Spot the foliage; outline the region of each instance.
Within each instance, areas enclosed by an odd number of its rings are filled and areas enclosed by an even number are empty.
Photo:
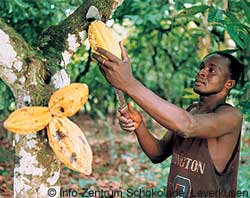
[[[0,6],[0,15],[5,21],[7,23],[15,29],[19,33],[23,36],[26,41],[34,45],[35,45],[37,40],[39,36],[42,32],[44,30],[52,25],[56,25],[62,20],[78,6],[79,6],[82,1],[80,0],[72,0],[68,1],[64,0],[56,1],[52,0],[44,1],[15,0],[10,1],[8,0],[2,0]]]
[[[113,15],[114,22],[120,24],[128,30],[128,34],[124,42],[129,53],[133,65],[134,75],[149,88],[162,97],[184,108],[197,99],[196,95],[185,91],[192,88],[194,77],[198,71],[198,67],[202,52],[202,47],[208,52],[220,49],[223,44],[226,48],[227,37],[225,33],[229,34],[236,44],[236,52],[233,53],[246,65],[245,74],[241,83],[232,93],[229,99],[241,108],[249,120],[249,98],[250,94],[248,82],[250,77],[249,60],[250,54],[249,45],[250,41],[249,30],[249,4],[246,0],[228,1],[228,9],[224,9],[223,1],[217,0],[208,5],[201,1],[191,0],[183,2],[174,0],[172,4],[157,0],[158,1],[125,0]],[[78,6],[82,2],[81,0],[61,1],[34,1],[20,0],[8,1],[4,0],[0,5],[0,15],[25,38],[30,43],[35,45],[37,39],[43,30],[52,25],[56,25]],[[91,53],[87,44],[81,48],[75,55],[72,63],[67,69],[73,82],[75,81],[87,83],[90,88],[90,100],[85,108],[91,115],[95,116],[99,110],[104,114],[111,110],[112,111],[117,107],[115,102],[114,92],[104,79],[95,63],[91,61]],[[201,46],[202,39],[206,40],[210,38],[210,46]]]
[[[136,76],[159,95],[185,107],[193,101],[197,100],[197,96],[192,93],[186,94],[186,90],[190,90],[192,86],[194,77],[198,69],[199,59],[206,55],[203,53],[204,47],[207,53],[212,51],[224,49],[230,47],[229,52],[238,57],[245,66],[245,71],[240,84],[232,91],[229,100],[242,109],[242,111],[246,116],[249,121],[250,110],[249,105],[249,81],[250,77],[249,66],[250,48],[249,41],[250,35],[249,26],[250,28],[249,14],[250,4],[244,0],[236,1],[229,1],[228,9],[224,9],[225,7],[222,1],[214,1],[209,5],[202,4],[202,2],[193,1],[183,2],[177,1],[172,5],[161,2],[154,3],[151,1],[126,1],[121,8],[114,14],[114,19],[125,26],[128,18],[132,24],[128,27],[132,29],[127,39],[127,47],[132,60]],[[234,48],[228,46],[228,33],[236,44]],[[209,45],[202,45],[201,41],[209,42]]]
[[[224,1],[216,0],[206,5],[204,1],[191,0],[185,1],[168,1],[154,0],[125,0],[113,15],[114,26],[119,24],[129,30],[124,42],[131,59],[134,75],[149,88],[162,97],[184,108],[198,99],[197,95],[192,91],[193,81],[198,69],[199,62],[205,52],[228,48],[228,41],[232,45],[231,37],[234,44],[230,51],[245,64],[245,71],[240,83],[231,93],[229,100],[240,108],[249,122],[250,120],[250,69],[249,65],[250,55],[250,3],[245,0],[229,0],[227,9],[225,9]],[[114,136],[116,130],[112,130],[113,125],[107,122],[107,112],[113,112],[117,107],[114,90],[106,81],[99,70],[98,65],[91,60],[91,52],[87,43],[78,50],[67,69],[72,82],[82,82],[88,84],[90,91],[90,97],[83,109],[92,116],[98,117],[104,122],[103,127],[95,133],[90,133],[96,144],[101,146],[95,146],[95,154],[99,155],[94,164],[97,164],[95,178],[84,178],[79,180],[79,175],[68,171],[63,177],[71,178],[68,185],[77,184],[81,188],[95,186],[101,186],[101,181],[106,185],[117,183],[124,183],[128,187],[134,187],[135,183],[140,187],[158,186],[160,188],[166,186],[166,175],[169,170],[169,160],[159,165],[151,165],[148,159],[138,148],[134,149],[136,142],[123,140],[129,136],[125,134],[119,138]],[[27,42],[34,46],[41,32],[52,25],[56,25],[77,7],[84,0],[56,0],[40,1],[18,0],[2,0],[0,4],[0,16],[11,26],[24,37]],[[249,183],[250,177],[249,172],[249,134],[243,137],[238,183],[239,189],[250,189]],[[9,113],[15,109],[15,102],[12,93],[0,79],[0,120],[4,119]],[[5,153],[0,158],[0,163],[10,162],[11,153],[0,149],[0,153]],[[7,169],[0,169],[0,177],[8,175]],[[106,137],[95,135],[103,133]],[[114,164],[117,168],[114,175]],[[95,120],[95,125],[100,124]],[[206,46],[203,42],[209,42]],[[106,145],[105,138],[108,139]],[[74,179],[75,174],[78,178]]]
[[[11,91],[10,90],[3,82],[0,78],[0,120],[3,120],[9,113],[15,109],[15,101]]]
[[[250,134],[249,133],[244,136],[243,137],[241,149],[241,162],[239,167],[238,180],[238,188],[242,190],[248,190],[249,192],[250,186],[250,181],[249,183],[250,177],[250,173],[249,166],[250,162],[249,153],[250,146],[249,142],[250,138]]]

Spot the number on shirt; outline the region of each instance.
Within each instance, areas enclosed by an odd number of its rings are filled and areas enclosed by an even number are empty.
[[[174,190],[176,194],[175,194],[176,196],[174,197],[179,198],[188,198],[190,194],[191,188],[191,184],[190,179],[177,175],[174,180],[173,185],[174,183]]]

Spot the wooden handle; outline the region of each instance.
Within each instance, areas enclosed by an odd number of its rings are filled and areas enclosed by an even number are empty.
[[[128,105],[125,106],[119,109],[119,112],[127,118],[130,118],[129,109],[128,110]]]

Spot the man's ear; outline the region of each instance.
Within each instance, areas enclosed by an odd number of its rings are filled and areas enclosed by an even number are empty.
[[[230,90],[234,87],[236,83],[235,80],[230,79],[229,81],[228,79],[225,85],[225,87],[229,90]]]

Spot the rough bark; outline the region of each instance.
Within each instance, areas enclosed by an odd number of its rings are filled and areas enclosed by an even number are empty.
[[[105,1],[97,0],[86,0],[73,14],[56,26],[51,27],[41,35],[40,39],[37,44],[38,48],[33,48],[26,43],[21,36],[10,27],[0,18],[0,77],[11,89],[16,99],[17,104],[17,108],[25,106],[33,106],[37,105],[42,106],[47,105],[50,96],[54,90],[70,83],[69,77],[64,69],[69,62],[71,57],[77,49],[87,37],[87,30],[90,20],[85,15],[97,17],[97,9],[99,13],[99,18],[104,21],[108,19],[111,13],[121,1],[109,0]],[[53,187],[56,191],[53,197],[60,197],[60,191],[59,179],[60,173],[60,165],[49,146],[46,135],[46,131],[44,130],[37,133],[29,135],[15,135],[14,141],[15,149],[14,186],[14,197],[30,198],[35,197],[48,197],[48,189]]]

